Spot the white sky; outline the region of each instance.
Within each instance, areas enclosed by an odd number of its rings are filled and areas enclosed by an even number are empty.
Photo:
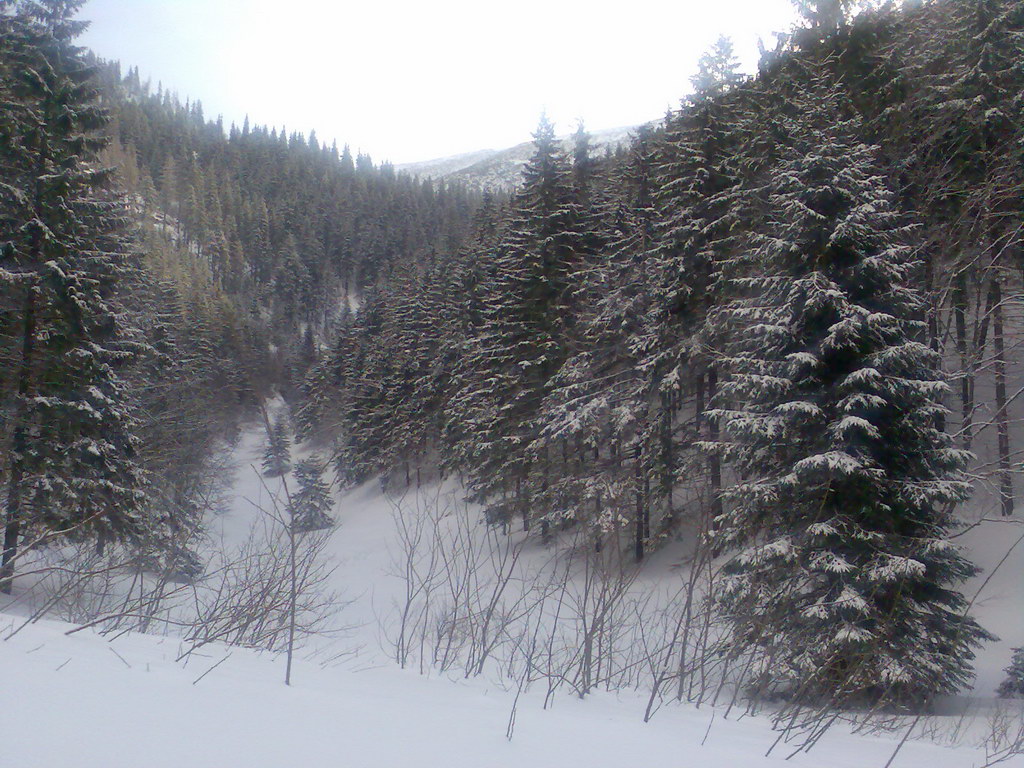
[[[143,77],[203,103],[206,116],[239,123],[248,114],[252,122],[317,134],[322,141],[334,140],[396,163],[430,159],[485,148],[504,148],[527,140],[545,108],[561,134],[571,132],[579,118],[592,130],[638,124],[657,117],[687,93],[698,56],[722,33],[731,34],[747,72],[755,70],[757,35],[772,41],[771,33],[788,28],[794,19],[791,0],[631,0],[614,4],[573,0],[355,0],[89,0],[80,16],[94,23],[81,41],[102,56],[139,66]]]

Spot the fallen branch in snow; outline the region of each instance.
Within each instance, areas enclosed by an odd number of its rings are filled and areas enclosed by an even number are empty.
[[[132,669],[131,664],[124,659],[124,657],[119,654],[113,646],[109,645],[108,644],[107,648],[124,663],[127,668]]]
[[[196,685],[211,672],[231,657],[231,653],[229,653],[210,667],[197,678],[192,682],[192,685]]]

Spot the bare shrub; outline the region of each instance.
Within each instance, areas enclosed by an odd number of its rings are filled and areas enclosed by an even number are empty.
[[[247,539],[237,551],[219,554],[216,566],[195,594],[195,618],[185,637],[192,650],[212,642],[277,651],[286,650],[294,612],[294,631],[301,639],[326,632],[341,602],[324,588],[333,570],[323,555],[332,532],[326,531],[304,534],[296,538],[293,563],[289,531],[265,515],[253,524]],[[293,595],[293,568],[295,578]]]

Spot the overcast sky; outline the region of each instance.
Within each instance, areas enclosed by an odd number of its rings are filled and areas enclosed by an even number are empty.
[[[207,118],[223,115],[226,123],[250,121],[307,133],[314,128],[321,140],[343,143],[397,163],[435,158],[485,148],[502,148],[527,140],[545,109],[560,132],[569,133],[580,118],[592,130],[638,124],[657,117],[687,93],[698,56],[723,32],[732,36],[747,72],[755,68],[757,38],[790,27],[793,17],[791,0],[629,0],[612,5],[576,0],[422,0],[89,0],[81,14],[93,24],[81,41],[104,57],[139,66],[143,77],[203,103]]]

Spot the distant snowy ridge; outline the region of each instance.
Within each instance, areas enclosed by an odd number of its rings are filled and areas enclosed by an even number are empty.
[[[499,150],[485,149],[447,157],[397,165],[396,169],[416,176],[459,181],[476,190],[511,190],[520,184],[522,169],[533,153],[533,141],[527,141],[509,148]],[[600,156],[607,150],[613,151],[627,144],[641,126],[629,126],[590,132],[592,156]],[[564,151],[571,151],[574,134],[570,133],[560,137]],[[644,125],[657,126],[661,121],[653,121]]]

